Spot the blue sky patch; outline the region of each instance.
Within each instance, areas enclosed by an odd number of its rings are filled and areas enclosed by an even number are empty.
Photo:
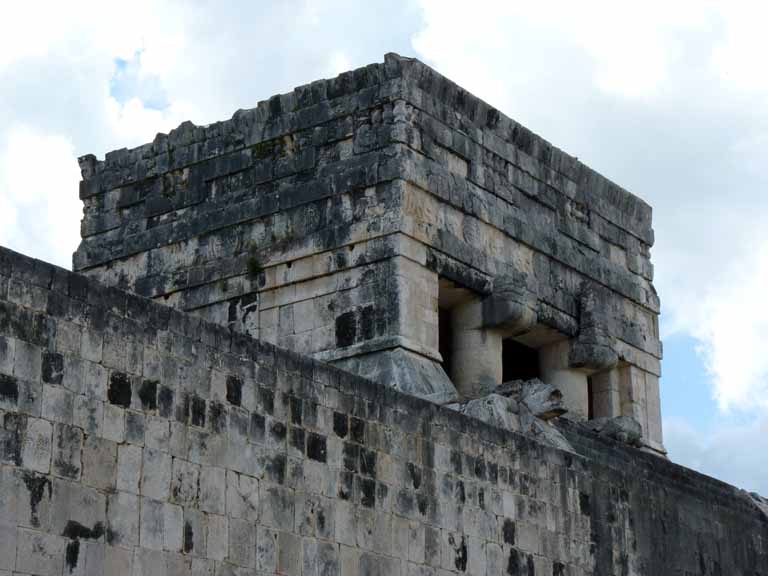
[[[700,354],[696,351],[700,343],[689,335],[679,333],[664,339],[664,357],[662,365],[661,396],[662,417],[686,420],[692,426],[702,431],[709,429],[718,415],[718,407],[713,395],[711,377],[707,372]]]
[[[134,98],[138,98],[146,108],[158,110],[162,110],[168,107],[169,103],[165,90],[159,77],[155,75],[141,74],[141,59],[143,50],[137,50],[131,59],[114,58],[115,67],[113,75],[110,81],[110,95],[122,105]]]

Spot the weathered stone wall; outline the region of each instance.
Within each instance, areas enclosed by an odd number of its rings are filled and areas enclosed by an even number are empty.
[[[413,394],[443,403],[485,395],[502,380],[502,341],[509,337],[539,350],[542,377],[562,388],[573,417],[589,417],[588,377],[592,377],[594,416],[631,416],[640,422],[647,447],[663,452],[658,387],[661,351],[657,320],[659,308],[649,258],[653,237],[649,206],[417,61],[388,54],[384,62],[310,84],[236,113],[231,120],[200,128],[188,123],[142,147],[108,153],[104,161],[83,157],[81,195],[85,204],[81,245],[74,258],[75,270],[265,340],[338,365]],[[446,290],[466,290],[470,302],[451,303],[453,318],[463,324],[455,333],[455,370],[446,376],[439,344],[439,318]]]
[[[446,408],[401,393],[192,316],[0,248],[0,574],[59,576],[63,574],[116,575],[248,574],[433,576],[453,574],[549,576],[699,574],[768,575],[768,519],[749,497],[731,487],[652,456],[591,436],[564,422],[563,430],[580,455],[557,451],[521,435],[491,427]]]

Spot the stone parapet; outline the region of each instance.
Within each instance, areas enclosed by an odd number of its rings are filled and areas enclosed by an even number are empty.
[[[84,574],[132,575],[233,574],[452,574],[659,574],[760,573],[768,563],[768,519],[754,499],[730,486],[589,432],[568,421],[557,424],[577,453],[554,450],[525,435],[505,430],[207,321],[5,249],[0,249],[0,546],[0,572],[37,575]]]

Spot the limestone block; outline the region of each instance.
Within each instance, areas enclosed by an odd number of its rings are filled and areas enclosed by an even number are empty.
[[[108,374],[106,369],[99,364],[92,362],[85,361],[83,369],[84,373],[83,393],[87,396],[102,401],[106,401],[107,397],[106,393],[107,379]]]
[[[337,549],[336,545],[325,542],[305,539],[303,543],[303,566],[302,575],[313,576],[327,576],[339,574],[339,562]]]
[[[178,552],[182,550],[183,544],[184,527],[183,514],[183,507],[172,504],[166,502],[163,507],[164,545],[164,549],[173,552]]]
[[[256,479],[246,475],[242,475],[227,469],[226,476],[226,512],[229,517],[245,519],[254,522],[258,519],[259,505],[259,483]]]
[[[145,497],[140,498],[140,532],[139,534],[141,547],[159,551],[163,550],[164,542],[164,517],[163,502]]]
[[[385,513],[379,513],[374,515],[373,520],[374,529],[373,530],[373,550],[378,553],[393,556],[392,543],[392,523],[393,515]],[[387,509],[383,506],[382,508]]]
[[[84,430],[86,434],[98,436],[103,436],[104,403],[90,395],[78,395],[74,397],[73,420],[74,425]]]
[[[100,331],[86,327],[82,329],[80,345],[80,355],[85,359],[91,362],[100,363],[102,359],[103,339],[103,333]]]
[[[16,572],[45,576],[61,576],[64,566],[64,552],[66,545],[66,540],[60,536],[24,529],[20,529],[18,533],[16,561]]]
[[[0,408],[7,410],[14,411],[18,410],[18,406],[20,387],[18,379],[12,376],[0,375]]]
[[[50,526],[50,519],[52,491],[52,481],[50,477],[6,467],[0,467],[0,481],[4,489],[0,493],[0,523],[5,523],[44,530],[48,530]]]
[[[176,458],[186,458],[188,453],[187,438],[187,427],[181,423],[171,421],[170,426],[169,451]],[[159,446],[158,449],[162,449]]]
[[[107,546],[105,550],[104,567],[104,574],[128,574],[132,576],[133,573],[132,568],[134,551],[128,549],[111,546]]]
[[[145,419],[144,414],[131,410],[127,410],[125,413],[125,441],[132,444],[143,446],[145,442]]]
[[[116,484],[117,490],[130,492],[136,494],[140,494],[140,482],[142,474],[142,467],[143,451],[141,447],[126,444],[118,446]]]
[[[259,520],[263,525],[280,530],[292,530],[294,523],[294,501],[292,496],[292,492],[278,486],[270,486],[262,482],[259,487]]]
[[[85,362],[81,359],[72,355],[67,355],[63,357],[63,365],[61,371],[61,385],[75,394],[82,394],[83,390],[85,374]],[[54,362],[46,363],[44,355],[43,376],[43,381],[47,383],[46,376],[48,376],[48,380],[52,380],[56,378],[58,366]],[[48,368],[46,371],[46,364],[48,364]]]
[[[170,452],[170,431],[171,423],[164,418],[152,416],[147,416],[145,420],[145,426],[144,445],[148,448],[164,452]]]
[[[354,546],[356,541],[356,535],[357,531],[356,524],[356,514],[355,507],[349,502],[340,500],[336,502],[335,511],[335,539],[336,541],[349,546]]]
[[[45,419],[66,424],[72,424],[74,415],[74,397],[72,393],[59,385],[55,385],[43,384],[42,407],[42,415]]]
[[[5,518],[0,521],[0,570],[6,570],[10,571],[14,570],[16,561],[17,533],[17,528],[15,524],[10,522],[10,518]]]
[[[101,362],[106,367],[123,372],[126,371],[128,340],[120,337],[116,334],[107,332],[103,335],[102,356]]]
[[[53,482],[51,502],[51,531],[58,534],[63,534],[70,531],[73,525],[79,525],[97,534],[101,532],[106,522],[106,512],[107,500],[104,494],[96,490],[71,481],[55,479]]]
[[[140,548],[135,548],[133,555],[131,576],[166,576],[166,566],[165,555],[161,550]]]
[[[82,479],[83,483],[102,490],[111,491],[115,489],[117,464],[117,447],[114,442],[94,436],[87,436],[83,442],[82,461],[83,468]]]
[[[301,538],[286,532],[279,532],[278,538],[277,569],[278,573],[285,574],[289,576],[297,576],[301,575],[302,562],[301,564],[302,550]]]
[[[139,544],[139,520],[140,506],[139,499],[136,495],[119,491],[109,496],[107,510],[107,543],[113,546],[129,547]],[[107,554],[107,561],[110,555]]]
[[[294,329],[297,334],[311,330],[314,328],[314,304],[312,299],[296,302],[293,307],[294,313]]]
[[[397,559],[388,557],[378,556],[369,552],[362,552],[359,557],[359,574],[369,574],[379,576],[391,575],[400,576],[400,563]]]
[[[141,484],[141,495],[150,498],[157,500],[167,500],[169,497],[169,491],[171,486],[172,468],[172,458],[169,454],[148,448],[143,449]]]
[[[80,429],[64,424],[55,424],[53,437],[52,472],[56,475],[76,480],[80,478],[82,467],[81,455],[83,440],[83,434]]]
[[[87,576],[104,574],[105,566],[106,545],[102,542],[86,541],[80,540],[75,545],[71,540],[68,546],[71,550],[76,546],[79,548],[78,553],[78,566],[73,570],[73,574],[84,574]]]
[[[51,463],[52,447],[52,440],[53,428],[50,422],[41,419],[29,418],[27,422],[26,434],[24,440],[24,445],[22,451],[22,464],[24,468],[45,474],[49,472]]]
[[[41,379],[42,363],[42,351],[39,347],[22,340],[17,340],[15,346],[14,363],[13,376],[21,380],[36,382]]]
[[[194,556],[204,557],[206,553],[206,548],[208,536],[208,528],[207,515],[194,508],[186,508],[184,512],[183,545],[183,551]]]
[[[360,574],[360,557],[361,553],[357,548],[343,545],[340,545],[340,576],[356,576]]]
[[[200,476],[200,508],[204,511],[223,515],[226,511],[226,492],[227,488],[226,475],[226,470],[223,468],[202,466]]]
[[[206,557],[210,559],[220,561],[225,559],[228,554],[228,519],[224,516],[213,514],[207,515],[208,529],[208,533],[206,553]]]
[[[526,522],[519,522],[516,523],[516,545],[520,550],[534,554],[540,553],[541,540],[539,534],[539,530],[536,525]]]
[[[230,519],[229,524],[229,548],[228,557],[229,561],[237,565],[249,568],[254,568],[256,564],[256,527],[252,522],[240,519]]]
[[[170,500],[177,504],[186,505],[196,505],[198,497],[198,491],[200,470],[200,466],[178,458],[173,458],[171,483]],[[163,453],[156,453],[155,456],[162,461],[165,461]]]
[[[125,410],[112,404],[106,403],[104,406],[103,429],[103,437],[119,444],[124,443],[125,435]]]
[[[277,567],[277,546],[278,532],[267,529],[257,525],[256,556],[256,568],[258,572],[272,573],[276,571]]]
[[[42,414],[42,384],[39,382],[34,382],[19,380],[16,384],[18,392],[18,412],[24,414],[35,417],[40,417]]]
[[[0,373],[9,376],[13,374],[13,369],[16,341],[14,338],[5,336],[0,336]]]

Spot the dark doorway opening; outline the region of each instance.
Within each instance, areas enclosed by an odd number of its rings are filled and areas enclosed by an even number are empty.
[[[505,382],[513,380],[528,380],[540,377],[538,351],[509,338],[502,341],[502,381]]]

